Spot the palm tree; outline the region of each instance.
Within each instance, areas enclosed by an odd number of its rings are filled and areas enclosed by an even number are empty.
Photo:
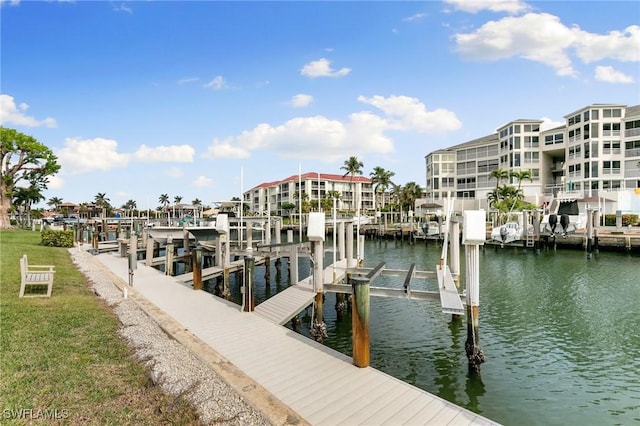
[[[409,182],[402,188],[400,194],[401,206],[407,211],[415,209],[415,202],[418,198],[422,197],[423,192],[421,187],[417,183],[413,182]]]
[[[41,193],[41,190],[36,185],[32,185],[28,187],[16,187],[14,195],[14,200],[13,205],[17,207],[22,207],[22,211],[20,215],[22,219],[22,213],[24,213],[26,217],[26,222],[28,225],[31,221],[31,206],[35,203],[37,203],[45,198]]]
[[[394,172],[385,170],[385,169],[377,165],[370,174],[371,178],[371,182],[374,186],[373,188],[376,195],[380,192],[382,193],[381,200],[382,198],[382,208],[384,208],[384,194],[389,187],[394,184],[391,178],[396,175]]]
[[[491,171],[489,175],[490,178],[495,178],[496,180],[496,189],[497,189],[502,181],[508,179],[510,175],[508,171],[501,168],[499,168]]]
[[[362,176],[362,169],[364,165],[356,156],[351,156],[349,159],[344,161],[344,165],[341,168],[341,170],[345,170],[343,177],[350,175],[350,191],[352,188],[353,177],[357,174]]]
[[[131,217],[133,217],[133,211],[137,206],[137,202],[131,199],[124,204],[123,204],[121,208],[125,210],[125,211],[128,210],[131,212]]]
[[[57,212],[59,208],[60,204],[62,204],[63,201],[62,198],[57,197],[53,197],[48,200],[47,205],[52,206],[54,207],[54,211]]]
[[[191,204],[198,210],[200,210],[201,205],[202,207],[202,201],[199,199],[197,198],[193,200],[192,199]],[[194,210],[194,217],[198,217],[198,215]]]
[[[159,201],[165,210],[166,210],[167,205],[169,204],[169,196],[166,194],[161,194],[159,198]]]
[[[105,193],[99,193],[95,196],[94,200],[94,204],[102,210],[102,216],[103,218],[106,214],[106,209],[111,207],[109,202],[109,198],[107,198]]]
[[[518,185],[517,190],[520,191],[521,189],[521,184],[523,180],[527,179],[532,182],[532,175],[530,170],[521,170],[519,171],[511,171],[510,176],[514,177],[518,180]]]

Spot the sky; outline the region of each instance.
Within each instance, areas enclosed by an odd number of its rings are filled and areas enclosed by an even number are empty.
[[[425,186],[425,156],[431,152],[492,134],[499,127],[516,119],[542,119],[545,129],[564,124],[564,116],[592,103],[640,104],[640,8],[636,1],[561,1],[527,2],[518,0],[370,1],[36,1],[0,0],[0,124],[32,136],[52,150],[62,168],[50,181],[42,206],[54,196],[71,203],[91,202],[102,192],[115,208],[133,199],[139,209],[157,208],[161,194],[181,197],[184,204],[199,198],[205,206],[237,196],[258,185],[306,172],[345,174],[341,168],[352,155],[364,163],[363,176],[369,177],[375,166],[394,172],[393,182],[401,186],[411,181]]]

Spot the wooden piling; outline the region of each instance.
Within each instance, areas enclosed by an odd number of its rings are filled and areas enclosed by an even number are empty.
[[[480,366],[484,361],[484,354],[480,346],[479,337],[479,245],[466,245],[465,251],[466,255],[466,291],[467,339],[465,345],[466,354],[468,359],[469,372],[474,375],[480,375]]]
[[[201,246],[197,246],[192,253],[192,262],[193,282],[193,286],[194,290],[202,290],[203,286],[202,275],[202,259],[203,249]]]
[[[154,248],[155,242],[152,238],[150,234],[147,234],[146,252],[145,265],[149,267],[151,267],[154,256]]]
[[[174,276],[174,247],[173,240],[170,235],[167,240],[165,258],[165,275]]]
[[[586,236],[586,245],[587,259],[592,259],[592,249],[593,219],[593,215],[594,211],[591,209],[587,209],[587,213]]]
[[[370,303],[370,282],[367,277],[352,277],[352,329],[353,351],[353,364],[358,367],[362,368],[370,366],[370,342],[369,325]]]
[[[243,312],[253,312],[255,305],[254,296],[255,282],[254,278],[255,260],[254,256],[246,256],[244,259],[244,269],[243,302]]]

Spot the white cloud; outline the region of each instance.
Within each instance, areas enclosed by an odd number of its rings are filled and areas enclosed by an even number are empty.
[[[293,96],[290,102],[290,104],[294,107],[298,108],[305,107],[312,103],[314,99],[313,96],[306,94],[298,94],[294,96]]]
[[[458,50],[464,57],[474,60],[498,60],[517,56],[547,65],[553,68],[559,76],[575,76],[576,74],[569,57],[565,51],[576,42],[576,33],[561,23],[559,18],[553,15],[530,13],[520,17],[506,17],[497,21],[489,21],[473,33],[455,35]]]
[[[445,3],[452,5],[457,10],[474,14],[484,10],[488,10],[494,12],[505,12],[511,14],[516,14],[531,10],[530,6],[519,0],[445,0]]]
[[[364,111],[351,114],[346,120],[342,121],[321,116],[296,117],[276,126],[265,123],[257,125],[254,129],[242,132],[240,135],[222,140],[215,139],[205,155],[209,158],[247,158],[255,150],[268,150],[284,158],[307,159],[318,159],[329,162],[335,161],[358,152],[361,156],[368,153],[387,154],[394,152],[394,141],[385,133],[392,130],[401,131],[435,132],[457,130],[461,125],[454,113],[443,109],[428,112],[425,107],[418,99],[401,96],[394,96],[387,98],[375,96],[371,98],[359,97],[360,101],[375,106],[384,112],[384,117],[369,111]]]
[[[500,20],[487,22],[474,32],[464,34],[460,33],[455,35],[458,50],[463,57],[473,60],[486,60],[491,61],[515,57],[519,57],[544,64],[554,69],[558,76],[578,76],[569,54],[575,52],[576,56],[585,63],[608,59],[630,62],[640,62],[640,25],[629,26],[623,31],[613,31],[603,35],[586,32],[577,27],[570,28],[563,24],[557,16],[545,13],[529,13],[518,17],[506,17]]]
[[[403,21],[410,22],[420,20],[426,17],[428,15],[424,13],[417,13],[413,15],[403,19]]]
[[[383,111],[388,117],[396,119],[391,124],[392,128],[400,130],[413,130],[424,133],[453,131],[461,128],[461,123],[453,112],[440,108],[433,111],[428,111],[425,105],[416,98],[404,96],[391,96],[386,98],[382,96],[377,95],[370,98],[362,96],[358,97],[359,101],[376,107]]]
[[[48,189],[60,189],[64,187],[65,181],[63,178],[61,178],[58,174],[53,176],[48,177],[49,181],[48,185],[47,186]]]
[[[633,77],[627,75],[621,72],[614,70],[614,68],[610,66],[597,66],[595,70],[595,79],[599,81],[613,83],[633,83],[634,81]]]
[[[195,152],[194,148],[188,145],[176,145],[168,146],[148,147],[145,145],[141,145],[133,155],[133,159],[140,162],[193,162]]]
[[[208,148],[206,153],[202,157],[209,158],[234,158],[239,159],[248,158],[250,155],[249,151],[243,148],[233,146],[231,139],[220,140],[216,138],[213,142]]]
[[[38,120],[23,113],[30,107],[24,102],[20,104],[19,108],[15,105],[14,97],[4,94],[0,94],[0,125],[11,125],[33,127],[45,126],[48,127],[57,127],[56,119],[50,118],[46,118],[42,120]]]
[[[351,68],[341,68],[340,70],[336,71],[331,68],[331,62],[325,58],[318,59],[320,60],[310,62],[304,66],[301,70],[301,75],[306,76],[310,78],[325,77],[342,77],[347,75],[351,72]]]
[[[220,90],[226,87],[226,83],[223,77],[219,75],[215,77],[210,81],[210,82],[203,85],[203,87],[208,88],[210,88],[214,90]]]
[[[198,176],[192,183],[193,186],[199,188],[204,187],[208,187],[212,186],[213,182],[210,178],[203,176]]]
[[[123,3],[119,5],[121,6],[114,6],[113,9],[114,11],[119,12],[125,12],[131,14],[133,13],[133,10],[127,5]]]
[[[539,119],[543,121],[540,126],[540,131],[544,131],[566,125],[566,121],[555,121],[550,118],[546,117],[541,117],[543,118]]]
[[[121,154],[117,152],[117,141],[110,139],[99,138],[89,139],[67,138],[63,147],[56,152],[61,168],[61,173],[67,175],[74,175],[99,170],[105,171],[110,169],[126,167],[129,162],[129,156],[125,154]]]
[[[183,176],[183,172],[180,168],[174,167],[170,167],[172,168],[168,168],[165,172],[166,175],[173,178],[180,178]]]
[[[628,27],[623,31],[612,31],[605,35],[589,33],[578,29],[574,30],[576,34],[576,49],[578,57],[586,63],[589,63],[604,59],[613,59],[625,62],[636,62],[640,61],[640,25],[633,25]]]
[[[185,77],[180,79],[179,79],[177,83],[180,85],[199,81],[201,79],[198,77]]]

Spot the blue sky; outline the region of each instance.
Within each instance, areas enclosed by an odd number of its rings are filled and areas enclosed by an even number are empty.
[[[162,1],[31,1],[1,0],[1,57],[0,118],[2,125],[32,135],[55,152],[62,167],[43,195],[77,203],[90,201],[103,192],[116,208],[133,198],[140,209],[157,207],[159,195],[181,196],[183,204],[197,198],[208,204],[228,199],[261,183],[304,172],[337,173],[351,155],[363,161],[365,177],[377,166],[393,171],[396,185],[413,181],[425,186],[424,156],[433,151],[494,133],[496,128],[515,119],[544,119],[550,127],[564,122],[563,116],[592,103],[640,104],[640,8],[636,1],[562,1],[530,2],[503,0],[274,2]]]

